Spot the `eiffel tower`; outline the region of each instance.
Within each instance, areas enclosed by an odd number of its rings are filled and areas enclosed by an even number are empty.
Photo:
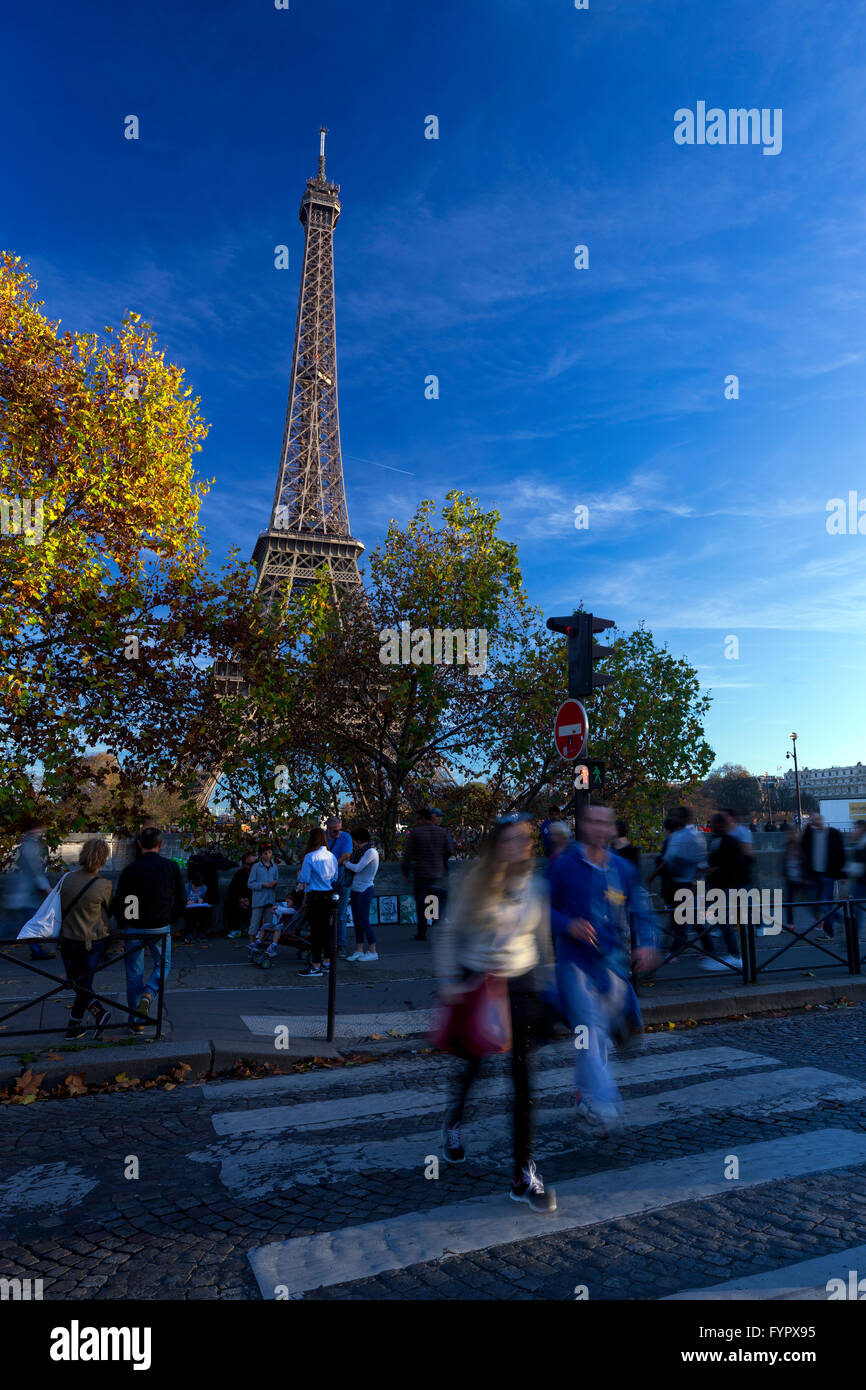
[[[340,187],[327,180],[325,170],[325,127],[321,128],[317,176],[308,179],[298,213],[305,237],[288,404],[277,479],[269,526],[259,534],[251,557],[258,568],[255,587],[270,602],[311,585],[325,566],[335,599],[340,586],[359,586],[361,581],[357,560],[365,547],[350,534],[342,464],[338,408],[333,245],[334,230],[341,212]],[[246,694],[241,668],[236,661],[214,663],[214,684],[219,695]],[[218,780],[219,772],[209,776],[196,799],[200,805],[206,805]]]
[[[358,557],[365,547],[350,534],[342,465],[338,409],[333,246],[334,231],[341,212],[338,186],[327,181],[325,173],[325,128],[321,129],[317,176],[308,180],[298,216],[306,232],[287,412],[278,475],[269,527],[258,536],[252,557],[258,568],[256,588],[272,599],[313,583],[322,566],[327,566],[334,594],[340,585],[359,585]]]

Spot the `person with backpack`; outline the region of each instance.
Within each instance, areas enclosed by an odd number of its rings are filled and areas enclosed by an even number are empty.
[[[76,987],[65,1036],[67,1040],[75,1040],[84,1036],[88,1026],[84,1021],[85,1011],[93,1018],[94,1036],[97,1040],[111,1019],[111,1011],[92,995],[93,976],[103,961],[110,930],[109,910],[113,895],[113,885],[99,874],[109,857],[109,846],[103,838],[93,837],[82,846],[78,858],[79,868],[65,874],[60,886],[61,922],[59,948],[67,978]]]

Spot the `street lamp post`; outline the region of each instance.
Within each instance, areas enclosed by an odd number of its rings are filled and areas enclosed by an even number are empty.
[[[793,757],[794,765],[797,802],[797,823],[798,829],[802,828],[802,810],[797,755],[796,742],[798,737],[796,733],[792,733],[790,737],[793,743],[793,755],[790,751],[786,753],[787,759]]]

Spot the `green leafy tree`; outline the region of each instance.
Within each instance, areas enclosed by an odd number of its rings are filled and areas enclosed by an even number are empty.
[[[614,679],[586,700],[590,729],[587,755],[606,762],[605,799],[629,823],[633,840],[647,846],[655,835],[673,783],[678,784],[680,794],[698,784],[712,762],[713,752],[704,738],[703,723],[710,697],[702,693],[696,670],[684,659],[657,645],[643,625],[629,634],[605,634],[614,653],[596,667]],[[487,740],[493,763],[493,783],[509,793],[511,805],[522,808],[537,806],[540,798],[562,805],[573,799],[573,763],[564,763],[555,749],[552,736],[553,716],[567,689],[567,645],[565,639],[540,628],[514,668],[512,719],[501,742],[498,759],[495,740]]]

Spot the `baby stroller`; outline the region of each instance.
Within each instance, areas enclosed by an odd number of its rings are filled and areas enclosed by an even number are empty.
[[[263,926],[256,941],[250,945],[249,956],[250,962],[264,970],[269,970],[276,959],[278,939],[280,944],[295,948],[299,959],[310,959],[310,937],[300,935],[300,928],[307,925],[306,909],[302,907],[303,891],[295,889],[287,903],[275,905],[273,917],[270,923]]]

